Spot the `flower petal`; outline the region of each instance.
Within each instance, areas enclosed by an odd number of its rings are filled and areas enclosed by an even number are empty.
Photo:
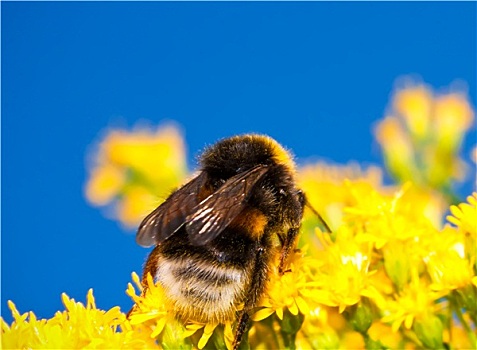
[[[266,318],[267,318],[275,312],[276,311],[271,308],[263,308],[254,314],[251,318],[254,321],[260,321]]]

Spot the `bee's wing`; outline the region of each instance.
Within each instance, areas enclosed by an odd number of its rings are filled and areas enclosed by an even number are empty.
[[[194,208],[199,204],[198,199],[198,193],[204,185],[207,180],[207,174],[202,172],[186,184],[174,192],[158,207],[147,216],[141,223],[137,232],[136,241],[140,246],[148,247],[164,241],[177,231],[186,221],[187,216],[194,212]]]
[[[245,172],[236,175],[229,179],[215,192],[200,202],[194,213],[187,217],[186,229],[190,242],[195,245],[204,245],[219,235],[242,211],[245,207],[249,196],[254,186],[257,182],[267,171],[268,167],[260,165]]]

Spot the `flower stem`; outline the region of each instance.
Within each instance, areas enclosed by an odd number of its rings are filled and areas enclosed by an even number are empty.
[[[462,314],[462,311],[460,307],[453,296],[449,299],[451,299],[451,309],[454,309],[454,311],[460,323],[461,323],[468,335],[469,341],[470,339],[471,344],[477,345],[477,339],[473,331],[464,318]]]

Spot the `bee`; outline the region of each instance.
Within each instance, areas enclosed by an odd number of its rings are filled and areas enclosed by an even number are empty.
[[[142,221],[137,232],[136,240],[139,245],[147,247],[155,245],[146,262],[143,273],[143,284],[149,272],[163,288],[167,299],[180,321],[193,320],[199,322],[221,322],[237,319],[233,348],[237,350],[248,325],[251,312],[264,294],[269,273],[275,257],[279,253],[279,273],[283,274],[287,257],[294,247],[307,201],[303,191],[296,186],[295,166],[291,154],[275,140],[267,136],[254,134],[247,134],[223,139],[205,150],[199,158],[200,168],[195,177],[174,192]],[[316,213],[329,232],[328,226]],[[238,312],[238,304],[244,305]]]

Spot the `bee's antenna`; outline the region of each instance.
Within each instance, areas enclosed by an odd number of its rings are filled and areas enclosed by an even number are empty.
[[[326,222],[323,218],[311,205],[307,199],[305,203],[308,208],[312,211],[314,215],[316,215],[320,222],[323,226],[327,232],[328,233],[332,233],[331,229],[330,228]]]

